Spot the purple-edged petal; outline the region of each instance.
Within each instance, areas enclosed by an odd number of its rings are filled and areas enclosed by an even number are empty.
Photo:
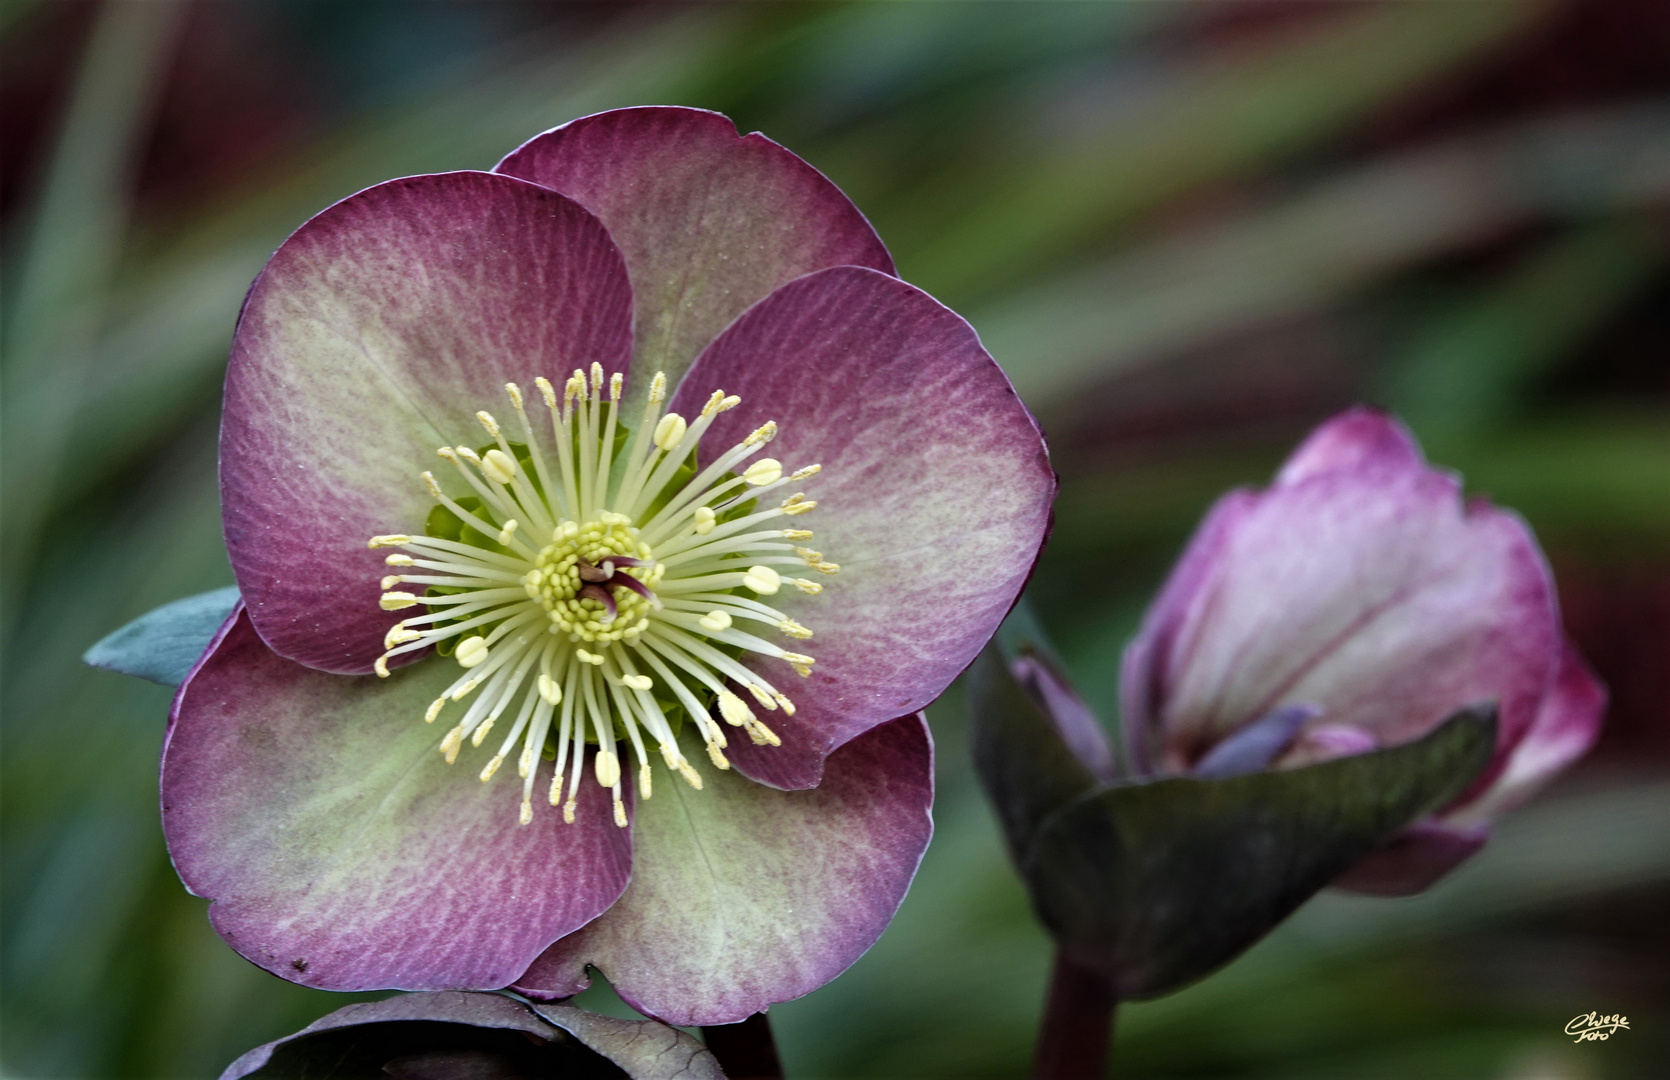
[[[1333,882],[1334,887],[1367,895],[1392,897],[1414,895],[1428,888],[1482,848],[1489,837],[1489,825],[1455,826],[1433,821],[1416,824],[1364,857]]]
[[[630,351],[631,296],[624,263],[601,223],[578,204],[544,188],[490,173],[461,172],[396,179],[347,198],[308,221],[279,249],[252,286],[235,334],[226,383],[220,466],[226,540],[239,587],[260,635],[281,655],[327,672],[367,673],[396,614],[378,608],[382,555],[365,547],[372,535],[421,531],[431,504],[418,473],[433,468],[445,486],[457,482],[435,456],[437,446],[487,442],[474,412],[508,413],[504,384],[565,373],[594,361],[624,371]]]
[[[291,1035],[253,1049],[242,1055],[223,1072],[220,1080],[237,1080],[257,1071],[270,1062],[275,1052],[285,1045],[325,1032],[371,1024],[422,1022],[464,1025],[475,1028],[516,1031],[546,1042],[559,1037],[558,1027],[535,1014],[529,1006],[506,996],[478,993],[438,992],[397,996],[383,1001],[356,1003],[330,1013]]]
[[[1566,640],[1556,678],[1539,707],[1531,727],[1513,749],[1499,775],[1481,795],[1444,815],[1445,822],[1458,825],[1484,822],[1527,801],[1548,781],[1587,752],[1598,737],[1607,702],[1607,691],[1570,640]]]
[[[800,650],[817,658],[810,678],[800,679],[782,661],[758,659],[755,666],[799,706],[794,718],[771,712],[765,719],[784,739],[780,748],[733,744],[732,760],[747,776],[784,788],[816,784],[822,757],[861,731],[929,704],[970,663],[1007,613],[1026,580],[1047,530],[1055,482],[1037,426],[967,323],[919,289],[875,271],[843,266],[813,274],[785,286],[744,314],[702,354],[670,406],[692,416],[715,388],[741,396],[740,406],[720,416],[702,442],[704,455],[717,454],[769,419],[781,426],[769,450],[789,471],[817,463],[823,471],[803,485],[817,510],[783,522],[816,531],[810,543],[842,568],[834,577],[803,571],[826,585],[821,595],[807,596],[786,584],[770,601],[815,632]]]
[[[563,1005],[533,1005],[499,994],[455,992],[404,994],[381,1001],[349,1005],[315,1021],[299,1032],[247,1052],[225,1070],[220,1080],[234,1080],[264,1073],[274,1076],[357,1076],[371,1074],[428,1080],[506,1080],[510,1078],[614,1075],[610,1062],[633,1080],[724,1080],[717,1062],[695,1037],[654,1021],[618,1019]]]
[[[637,806],[635,874],[622,900],[595,922],[549,949],[517,984],[534,997],[564,997],[586,988],[588,962],[601,970],[621,996],[646,1014],[680,1025],[729,1023],[822,986],[855,961],[879,937],[905,894],[931,833],[932,749],[924,720],[915,716],[898,719],[850,742],[829,758],[823,782],[817,789],[785,792],[763,787],[731,772],[704,771],[705,788],[698,792],[671,783]]]
[[[1402,454],[1393,424],[1371,413],[1358,413],[1308,452],[1338,466],[1308,468],[1259,496],[1239,495],[1216,529],[1190,588],[1167,591],[1150,614],[1127,671],[1127,695],[1145,691],[1155,706],[1150,722],[1165,731],[1168,767],[1181,770],[1227,733],[1283,704],[1306,703],[1321,707],[1318,723],[1354,725],[1388,746],[1418,737],[1460,706],[1489,699],[1499,702],[1500,746],[1513,746],[1530,725],[1560,649],[1551,580],[1534,541],[1520,518],[1478,502],[1463,505],[1457,480]],[[1346,435],[1362,444],[1354,455]]]
[[[681,107],[643,107],[614,110],[578,119],[536,137],[504,159],[494,170],[540,184],[572,197],[600,217],[626,256],[637,306],[635,367],[646,373],[664,369],[674,383],[706,344],[739,314],[779,286],[806,273],[838,265],[861,265],[892,274],[893,262],[871,226],[834,184],[797,156],[758,133],[740,136],[731,121],[718,113]]]
[[[513,773],[486,785],[477,779],[486,751],[448,767],[436,749],[443,731],[422,721],[425,708],[457,674],[454,665],[436,662],[399,672],[390,681],[323,675],[277,656],[260,641],[246,615],[240,615],[177,695],[162,770],[163,823],[174,865],[190,890],[211,899],[210,918],[221,935],[247,959],[292,981],[332,990],[492,988],[510,983],[549,943],[585,924],[609,906],[624,889],[631,861],[629,832],[613,826],[607,795],[595,785],[583,785],[577,825],[564,825],[556,809],[539,805],[532,825],[517,826],[520,785]],[[535,789],[544,792],[550,767],[542,762]]]

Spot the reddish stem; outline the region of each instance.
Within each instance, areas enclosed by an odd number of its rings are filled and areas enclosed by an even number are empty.
[[[1112,982],[1107,976],[1074,963],[1058,951],[1055,958],[1044,1016],[1034,1057],[1032,1080],[1099,1080],[1105,1073],[1117,998]]]
[[[782,1080],[783,1072],[768,1018],[764,1013],[756,1013],[739,1023],[704,1027],[702,1031],[707,1048],[715,1057],[729,1080]]]

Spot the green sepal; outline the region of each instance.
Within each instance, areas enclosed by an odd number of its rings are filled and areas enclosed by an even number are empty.
[[[1040,703],[1019,686],[1010,666],[1022,643],[1000,635],[973,665],[970,690],[972,738],[977,771],[1006,831],[1009,848],[1039,917],[1066,956],[1109,977],[1121,998],[1157,997],[1205,976],[1236,957],[1363,856],[1419,819],[1458,797],[1489,763],[1495,743],[1495,705],[1465,707],[1415,742],[1310,765],[1213,780],[1186,776],[1101,778],[1073,753]]]

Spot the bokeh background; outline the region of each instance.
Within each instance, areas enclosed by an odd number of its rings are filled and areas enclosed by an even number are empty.
[[[85,646],[153,605],[231,581],[219,535],[213,456],[222,365],[241,295],[269,252],[313,211],[397,174],[486,167],[534,132],[605,107],[656,102],[709,106],[786,144],[832,176],[873,219],[905,275],[969,317],[1047,428],[1062,478],[1058,523],[1033,593],[1081,683],[1111,722],[1117,652],[1196,519],[1224,487],[1261,482],[1308,427],[1354,400],[1394,407],[1470,488],[1525,513],[1554,563],[1569,627],[1614,693],[1607,733],[1590,759],[1502,827],[1487,852],[1424,898],[1403,902],[1320,896],[1253,952],[1193,989],[1121,1011],[1114,1061],[1119,1077],[1474,1078],[1541,1080],[1660,1076],[1670,1056],[1670,39],[1670,5],[1658,0],[1529,0],[1440,3],[550,3],[339,0],[8,0],[0,10],[4,217],[4,1074],[8,1077],[213,1077],[233,1056],[346,1002],[260,973],[223,946],[169,868],[158,827],[153,778],[169,692],[78,665]],[[829,987],[771,1011],[791,1077],[1003,1077],[1023,1074],[1049,960],[969,767],[958,692],[931,714],[940,749],[939,830],[913,892],[880,944]],[[1589,1010],[1628,1014],[1632,1027],[1606,1042],[1572,1045],[1562,1026]],[[622,1009],[602,987],[587,1002]]]

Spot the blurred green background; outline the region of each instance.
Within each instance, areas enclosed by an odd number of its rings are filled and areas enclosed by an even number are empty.
[[[1056,532],[1033,584],[1036,601],[1090,697],[1111,718],[1118,651],[1195,520],[1225,486],[1262,482],[1307,427],[1358,399],[1394,407],[1472,489],[1526,514],[1554,563],[1571,631],[1613,689],[1611,723],[1596,754],[1503,826],[1487,852],[1424,898],[1401,902],[1322,896],[1235,965],[1174,997],[1121,1010],[1113,1071],[1121,1077],[1470,1078],[1541,1080],[1659,1076],[1670,1055],[1670,44],[1670,4],[1649,0],[1416,3],[547,3],[336,0],[10,0],[0,7],[4,241],[3,1069],[6,1077],[211,1077],[242,1050],[299,1027],[348,999],[287,985],[246,964],[218,940],[169,867],[158,830],[154,772],[169,692],[78,665],[86,645],[152,605],[231,581],[219,535],[213,456],[222,365],[241,295],[269,252],[305,217],[357,189],[399,174],[486,167],[535,132],[596,109],[653,102],[709,106],[784,143],[833,177],[875,222],[904,275],[968,316],[1046,426],[1063,481]],[[956,689],[931,714],[940,749],[939,830],[913,892],[882,941],[841,979],[772,1013],[791,1078],[1022,1076],[1049,958],[971,777]],[[1581,1047],[1560,1034],[1567,1019],[1592,1010],[1629,1015],[1631,1030]]]

